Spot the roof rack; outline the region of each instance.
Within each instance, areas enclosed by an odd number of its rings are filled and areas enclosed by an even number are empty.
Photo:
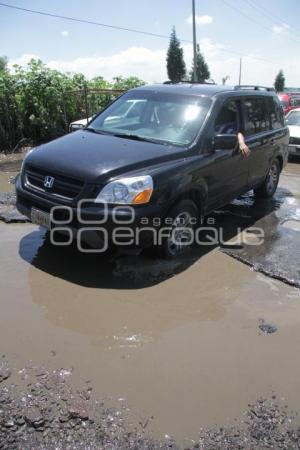
[[[164,84],[190,84],[207,85],[215,85],[217,84],[213,80],[200,83],[201,82],[190,81],[186,80],[173,82],[174,81],[166,81],[162,83]]]
[[[276,90],[272,87],[270,87],[255,85],[237,85],[233,87],[235,88],[233,89],[237,90],[241,89],[252,90],[261,90],[272,91],[272,92]]]

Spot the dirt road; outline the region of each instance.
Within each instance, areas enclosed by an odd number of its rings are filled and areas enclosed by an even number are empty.
[[[100,398],[126,399],[131,408],[142,417],[153,417],[148,426],[158,438],[167,434],[182,442],[197,437],[200,426],[229,425],[244,412],[248,403],[274,391],[287,402],[292,409],[300,410],[300,361],[298,356],[300,341],[300,301],[299,289],[255,271],[216,248],[201,255],[195,254],[191,260],[174,263],[151,260],[148,256],[133,257],[82,255],[74,248],[52,248],[45,236],[45,232],[30,224],[0,224],[0,309],[0,333],[1,351],[15,368],[21,368],[31,361],[33,365],[51,368],[74,368],[73,378],[75,384],[85,380],[90,380],[96,394]],[[300,164],[290,163],[281,179],[281,187],[293,193],[294,203],[286,199],[295,214],[299,214]],[[271,334],[264,334],[259,327],[263,320],[277,327],[277,331]],[[299,250],[300,238],[296,229],[294,247]],[[234,205],[235,212],[244,205]]]

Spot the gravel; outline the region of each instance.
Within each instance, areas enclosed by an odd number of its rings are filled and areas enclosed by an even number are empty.
[[[30,367],[21,370],[16,374],[12,373],[6,360],[2,357],[0,369],[0,450],[103,450],[128,449],[137,450],[178,449],[182,448],[168,436],[160,441],[154,438],[147,430],[148,421],[139,421],[139,425],[133,426],[127,407],[123,402],[121,408],[111,408],[93,397],[89,381],[79,390],[74,390],[68,381],[71,376],[68,370],[56,370],[49,372],[44,369]],[[191,440],[191,445],[183,448],[192,450],[199,449],[207,450],[300,449],[300,430],[298,417],[289,413],[286,405],[273,394],[270,398],[259,398],[254,404],[249,404],[245,415],[236,422],[233,428],[200,429],[198,440]],[[11,376],[20,378],[15,385],[11,383]]]
[[[7,379],[11,376],[11,370],[8,365],[4,358],[3,357],[0,361],[0,383]]]

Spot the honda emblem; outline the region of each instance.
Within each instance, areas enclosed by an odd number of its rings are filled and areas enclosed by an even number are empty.
[[[47,188],[52,188],[55,180],[54,177],[48,176],[47,175],[44,179],[44,187]]]

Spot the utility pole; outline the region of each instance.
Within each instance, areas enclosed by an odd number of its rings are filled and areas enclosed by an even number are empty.
[[[193,56],[194,62],[193,81],[196,82],[197,82],[197,51],[196,32],[196,23],[195,4],[195,0],[192,0],[192,7],[193,25]]]
[[[240,58],[239,73],[239,85],[241,85],[242,68],[242,58]]]

